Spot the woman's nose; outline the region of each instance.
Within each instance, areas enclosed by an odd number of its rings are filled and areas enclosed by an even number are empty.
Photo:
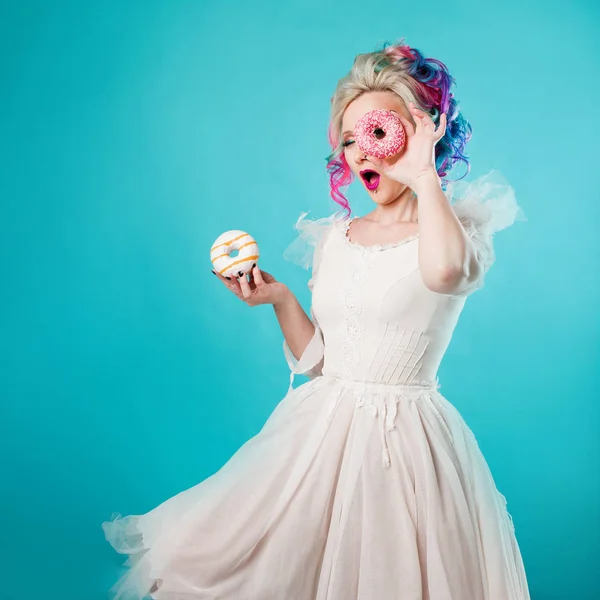
[[[357,165],[361,165],[366,159],[367,157],[366,153],[359,149],[357,145],[356,145],[353,157],[354,160]]]

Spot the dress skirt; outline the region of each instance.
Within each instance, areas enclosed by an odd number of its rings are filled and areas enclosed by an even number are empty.
[[[125,573],[110,590],[114,600],[359,600],[529,600],[523,563],[504,496],[499,492],[474,436],[454,406],[441,395],[437,382],[411,385],[387,385],[320,376],[288,392],[258,433],[246,442],[219,471],[198,484],[170,498],[146,514],[123,517],[116,513],[102,525],[107,539],[118,552],[128,555]]]

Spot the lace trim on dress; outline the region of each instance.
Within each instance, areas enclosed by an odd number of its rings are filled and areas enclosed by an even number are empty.
[[[349,246],[357,249],[365,254],[368,253],[374,253],[398,247],[417,239],[420,236],[418,232],[412,235],[406,237],[396,242],[381,244],[377,244],[366,246],[358,243],[351,240],[348,235],[351,223],[359,217],[354,217],[347,220],[341,224],[341,232],[346,242]]]

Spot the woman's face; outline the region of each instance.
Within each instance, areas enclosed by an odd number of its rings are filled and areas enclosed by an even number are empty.
[[[368,154],[365,159],[365,153],[359,149],[353,135],[354,126],[361,117],[368,112],[376,109],[393,110],[405,117],[415,126],[415,123],[403,100],[397,95],[391,92],[369,92],[363,94],[349,104],[344,113],[342,123],[342,142],[344,146],[344,153],[346,160],[356,177],[362,184],[368,192],[371,198],[379,204],[388,204],[394,201],[407,189],[406,185],[385,176],[381,164],[392,164],[398,159],[398,155],[382,159],[378,159]],[[368,169],[381,174],[377,188],[369,190],[367,186],[368,181],[362,177],[360,173]]]

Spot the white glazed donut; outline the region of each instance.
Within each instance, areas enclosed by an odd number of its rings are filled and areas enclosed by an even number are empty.
[[[241,271],[244,274],[250,272],[253,266],[257,261],[259,257],[259,251],[257,243],[251,235],[241,230],[229,230],[218,237],[213,244],[210,251],[211,261],[215,270],[224,277],[237,277]],[[237,250],[238,254],[234,257],[230,256],[231,252]]]

